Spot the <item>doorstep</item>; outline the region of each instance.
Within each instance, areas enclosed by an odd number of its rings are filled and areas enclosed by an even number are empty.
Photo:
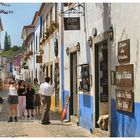
[[[78,116],[71,115],[70,117],[70,121],[75,124],[78,125]]]
[[[109,131],[106,131],[99,128],[94,128],[93,133],[95,135],[98,137],[110,137],[110,135]]]

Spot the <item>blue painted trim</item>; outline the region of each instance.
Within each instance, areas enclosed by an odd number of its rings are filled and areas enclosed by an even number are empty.
[[[111,120],[112,121],[111,124],[112,124],[111,127],[112,127],[111,130],[111,135],[114,137],[140,137],[140,103],[134,102],[133,112],[128,113],[130,112],[118,111],[116,109],[116,100],[114,99],[112,99],[112,110],[111,108],[112,113],[111,118],[112,116]]]
[[[42,16],[40,16],[40,39],[42,36]]]
[[[79,95],[79,123],[81,127],[85,128],[90,131],[93,131],[94,126],[93,125],[93,96],[87,95],[83,93],[80,92]]]

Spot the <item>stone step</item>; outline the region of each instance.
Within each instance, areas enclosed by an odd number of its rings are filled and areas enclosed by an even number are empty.
[[[109,131],[106,131],[99,128],[94,128],[93,133],[95,135],[98,137],[110,137]]]
[[[70,121],[73,123],[78,125],[78,116],[71,115],[70,117]]]

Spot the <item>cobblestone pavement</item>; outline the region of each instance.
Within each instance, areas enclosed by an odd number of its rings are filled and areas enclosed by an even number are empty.
[[[26,117],[21,119],[18,119],[18,122],[7,122],[8,118],[8,109],[6,95],[5,93],[3,97],[4,99],[4,105],[3,103],[2,109],[0,113],[0,137],[95,137],[95,136],[85,129],[82,128],[71,122],[65,122],[65,123],[60,121],[60,116],[58,113],[52,112],[50,114],[51,124],[49,125],[42,125],[40,119],[41,118],[35,118],[37,117],[27,119]]]

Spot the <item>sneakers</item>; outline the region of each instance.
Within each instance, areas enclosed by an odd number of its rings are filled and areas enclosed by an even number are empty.
[[[8,122],[13,122],[13,118],[11,117],[10,116]],[[14,120],[16,123],[17,121],[17,117],[15,115]]]
[[[10,116],[8,122],[13,122],[13,118],[11,117]]]
[[[52,122],[48,121],[50,122],[45,122],[43,120],[41,124],[46,125],[48,125]]]
[[[15,118],[15,122],[17,122],[17,117],[15,115],[14,120]]]

